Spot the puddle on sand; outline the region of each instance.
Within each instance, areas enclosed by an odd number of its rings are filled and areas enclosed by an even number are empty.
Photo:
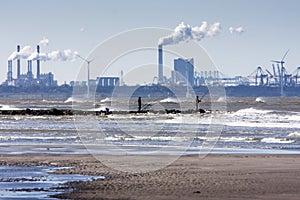
[[[56,174],[50,173],[56,170],[63,169],[58,167],[36,166],[25,167],[13,166],[0,166],[0,199],[39,199],[47,199],[49,200],[56,199],[48,197],[51,195],[63,193],[69,191],[62,185],[68,182],[79,181],[86,181],[98,179],[105,179],[105,177],[101,176],[75,175],[77,174]]]

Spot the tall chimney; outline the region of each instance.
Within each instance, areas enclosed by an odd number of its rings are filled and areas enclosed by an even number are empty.
[[[12,60],[9,60],[8,62],[8,66],[7,79],[8,83],[11,84],[12,82]]]
[[[17,63],[17,79],[19,80],[21,72],[20,59],[18,56]],[[20,45],[17,45],[17,51],[19,54],[20,50]]]
[[[40,51],[40,47],[41,46],[37,45],[37,51],[38,55],[37,64],[37,74],[36,77],[38,81],[40,78],[40,60],[39,55]]]
[[[28,60],[28,68],[27,77],[28,79],[32,79],[32,60]]]
[[[163,83],[163,52],[162,45],[159,45],[158,48],[158,83]]]

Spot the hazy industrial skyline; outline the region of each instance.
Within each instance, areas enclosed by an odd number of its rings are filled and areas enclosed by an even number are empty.
[[[57,0],[49,1],[28,0],[30,1],[6,0],[1,2],[0,13],[1,19],[0,23],[1,31],[0,66],[1,70],[0,77],[1,82],[6,79],[7,65],[7,60],[18,44],[22,47],[29,45],[35,48],[42,38],[49,39],[49,46],[41,45],[41,52],[46,53],[58,50],[70,49],[85,57],[100,43],[115,34],[135,28],[150,27],[157,27],[173,29],[183,21],[192,26],[200,26],[203,21],[213,24],[217,22],[221,23],[221,33],[211,38],[207,38],[198,42],[209,54],[221,72],[230,76],[239,75],[249,75],[259,65],[265,68],[271,68],[271,60],[280,60],[287,49],[291,49],[286,59],[286,68],[292,73],[300,64],[298,38],[300,34],[299,21],[300,15],[297,9],[300,4],[298,0],[289,0],[245,1],[233,0],[223,1],[219,0],[205,1],[186,1],[178,4],[171,1],[156,1],[152,2],[130,1],[112,1],[106,2],[96,1],[61,1]],[[53,71],[59,83],[68,82],[75,79],[83,61],[79,59],[73,62],[56,62],[52,61],[42,62],[41,72]],[[241,25],[245,31],[242,35],[237,34]],[[25,72],[26,61],[23,61],[23,72]]]

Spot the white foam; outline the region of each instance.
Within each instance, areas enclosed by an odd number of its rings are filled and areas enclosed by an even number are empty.
[[[195,137],[194,133],[189,136],[180,136],[183,134],[179,134],[179,136],[136,136],[129,137],[123,136],[111,136],[104,138],[104,140],[109,141],[141,141],[139,140],[146,141],[171,141],[182,142],[186,142],[190,141],[191,142],[195,140],[204,141],[208,140],[213,141],[233,142],[258,142],[253,139],[254,138],[242,137],[208,137],[204,136],[200,137]],[[103,140],[101,139],[95,139],[98,140]]]
[[[6,105],[0,104],[0,110],[20,110],[20,109],[10,105]]]
[[[288,117],[288,120],[293,121],[300,121],[300,115],[292,115]]]
[[[232,126],[256,127],[260,127],[281,128],[300,128],[300,117],[299,113],[291,112],[285,113],[287,112],[283,112],[271,110],[263,110],[252,108],[245,108],[247,109],[242,109],[235,112],[226,114],[224,119],[223,121],[225,125]]]
[[[298,138],[300,138],[300,132],[295,132],[297,131],[291,133],[287,136],[289,137]]]
[[[252,139],[254,138],[242,137],[222,137],[221,136],[220,141],[231,142],[256,142]]]
[[[226,102],[226,98],[224,97],[219,97],[217,100],[217,102]]]
[[[110,115],[107,117],[117,120],[125,121],[129,119],[134,120],[147,120],[147,124],[169,124],[192,125],[196,126],[209,125],[227,126],[240,127],[244,127],[267,128],[285,128],[289,129],[294,128],[300,128],[300,121],[294,120],[289,120],[289,115],[284,114],[284,115],[273,113],[268,113],[272,111],[257,110],[252,108],[250,109],[245,109],[238,112],[238,114],[234,113],[224,114],[220,114],[201,116],[197,114],[178,114],[174,115],[162,114],[157,114],[149,113],[141,115]],[[245,114],[250,113],[252,114]]]
[[[272,112],[272,110],[261,110],[257,109],[250,107],[252,108],[241,109],[237,111],[234,113],[232,114],[235,115],[241,115],[256,114],[266,114]]]
[[[167,98],[166,98],[162,100],[160,100],[160,103],[174,103],[178,104],[179,103],[177,99],[169,97]]]
[[[261,103],[265,103],[265,100],[261,97],[257,97],[255,101]]]
[[[59,140],[78,139],[78,136],[65,136],[67,137],[59,136],[52,136],[54,137],[48,136],[26,136],[22,135],[20,136],[0,136],[0,141],[3,140],[14,140],[18,139],[19,140],[23,139],[30,140]]]
[[[264,138],[260,141],[266,143],[280,143],[285,144],[292,143],[295,141],[293,140],[288,140],[284,138]]]
[[[107,98],[101,100],[100,102],[103,103],[110,103],[111,101],[111,99],[107,97]]]
[[[82,100],[73,98],[74,97],[69,97],[68,99],[63,102],[66,103],[70,103],[77,102],[79,103],[84,102]]]
[[[192,137],[184,136],[180,137],[176,136],[135,136],[131,137],[117,136],[111,136],[107,137],[103,140],[112,141],[141,141],[139,140],[148,141],[175,141],[180,142],[193,141],[194,139],[199,140],[204,140],[208,138],[204,137],[196,137],[190,136]],[[100,139],[95,139],[98,140],[102,140]],[[216,140],[219,138],[215,138]]]
[[[269,121],[271,122],[264,121],[264,120],[262,117],[260,122],[254,121],[242,121],[228,122],[224,122],[223,125],[238,127],[248,127],[265,128],[288,128],[286,129],[293,128],[300,128],[300,124],[298,123],[281,122],[279,121],[277,122],[273,121],[275,122]]]

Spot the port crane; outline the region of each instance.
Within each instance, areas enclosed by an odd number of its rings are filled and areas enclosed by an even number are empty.
[[[264,72],[261,66],[258,66],[256,70],[249,75],[248,78],[254,78],[255,80],[255,85],[257,86],[261,86],[268,85],[269,83],[269,78],[268,74]]]
[[[298,81],[300,77],[300,66],[298,67],[297,68],[293,74],[295,74],[291,77],[295,79],[295,84],[298,85]]]

